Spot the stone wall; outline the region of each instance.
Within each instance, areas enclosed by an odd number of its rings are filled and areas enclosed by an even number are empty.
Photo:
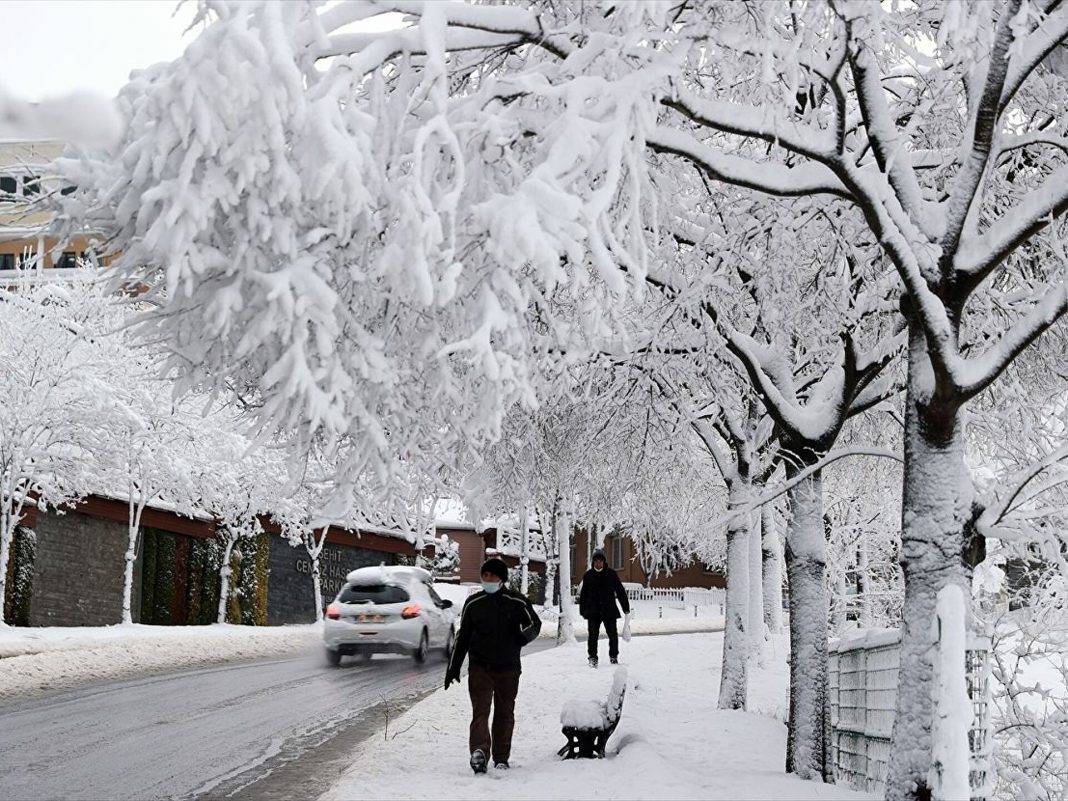
[[[310,560],[304,548],[290,546],[285,538],[278,536],[269,536],[270,550],[267,607],[269,625],[314,622],[316,618]],[[359,567],[397,563],[397,555],[369,549],[328,543],[324,545],[320,558],[321,588],[324,605],[333,600],[343,584],[347,573]]]
[[[30,624],[34,626],[71,626],[116,624],[121,622],[123,583],[123,557],[126,549],[127,529],[123,523],[75,513],[40,512],[36,521],[37,546],[30,612]],[[132,612],[136,623],[140,607],[139,565],[135,565]]]

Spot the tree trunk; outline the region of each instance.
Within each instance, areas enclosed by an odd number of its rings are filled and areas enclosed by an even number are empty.
[[[858,626],[863,629],[871,628],[873,624],[872,600],[868,578],[868,556],[866,543],[862,539],[857,548],[857,592],[859,601]]]
[[[7,575],[9,559],[15,524],[14,517],[6,503],[0,513],[0,627],[8,626],[4,614],[7,586]]]
[[[544,601],[543,605],[546,607],[556,607],[556,560],[548,555],[545,567],[545,584],[543,593],[544,597]]]
[[[122,609],[122,624],[132,624],[132,590],[134,569],[142,514],[144,508],[143,504],[135,505],[131,504],[129,508],[128,529],[128,544],[124,556],[124,579]]]
[[[556,532],[550,515],[547,521],[545,514],[535,505],[534,511],[539,527],[539,534],[545,556],[545,567],[543,597],[543,607],[554,607],[556,603],[555,588],[557,567],[554,553]],[[545,535],[548,530],[549,536]]]
[[[520,551],[520,591],[522,595],[526,596],[529,588],[529,532],[528,505],[524,502],[519,516],[520,536],[520,541],[519,545]]]
[[[752,653],[758,655],[762,653],[765,642],[764,619],[763,580],[762,563],[763,559],[759,512],[750,515],[749,530],[747,535],[749,559],[748,582],[748,604],[747,629]]]
[[[318,548],[314,554],[310,554],[312,565],[312,578],[315,608],[316,623],[322,623],[324,615],[321,587],[320,564],[320,553]]]
[[[731,519],[727,533],[727,573],[723,657],[718,705],[720,709],[745,709],[747,698],[747,665],[749,650],[747,630],[749,590],[748,586],[749,564],[749,522],[745,515],[738,515]],[[736,504],[732,503],[729,508],[736,508]]]
[[[777,642],[782,631],[782,576],[781,545],[776,524],[776,513],[773,506],[765,505],[761,511],[761,544],[764,614],[764,624],[770,633],[772,642]]]
[[[557,643],[573,642],[575,638],[574,629],[574,606],[571,594],[571,561],[570,557],[571,531],[571,522],[569,517],[562,512],[558,512],[554,517],[554,525],[558,532],[560,599],[560,613],[558,621]]]
[[[833,605],[833,630],[837,636],[842,635],[846,628],[848,616],[848,608],[849,598],[845,570],[838,570],[834,580],[836,601]]]
[[[788,727],[786,770],[804,779],[819,781],[827,778],[827,748],[824,721],[827,690],[827,648],[829,601],[826,572],[826,544],[823,517],[822,478],[818,471],[793,486],[788,495],[792,512],[787,533],[785,551],[789,585],[790,629],[790,713]],[[787,470],[787,477],[792,478],[803,469],[803,464]]]
[[[227,607],[229,599],[230,587],[230,579],[232,571],[230,564],[232,551],[236,540],[232,538],[227,541],[225,546],[219,572],[220,580],[220,593],[217,617],[217,623],[222,624],[226,623],[227,617]]]
[[[926,397],[920,382],[929,380],[930,370],[921,334],[911,330],[909,353],[909,381],[905,412],[904,473],[901,562],[904,576],[904,594],[899,686],[888,769],[886,797],[889,801],[916,801],[929,797],[928,776],[932,759],[932,627],[939,590],[953,584],[961,586],[969,598],[972,568],[964,556],[972,541],[973,488],[964,460],[963,415],[954,399]]]

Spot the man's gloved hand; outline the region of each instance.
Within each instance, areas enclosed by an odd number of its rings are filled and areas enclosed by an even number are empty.
[[[450,672],[447,672],[445,676],[444,683],[444,689],[447,690],[453,682],[459,682],[459,677],[454,675]]]

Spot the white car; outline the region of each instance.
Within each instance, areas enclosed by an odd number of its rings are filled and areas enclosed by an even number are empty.
[[[452,601],[454,616],[454,632],[458,633],[462,611],[467,598],[482,589],[481,584],[469,583],[458,583],[436,582],[432,585],[441,598]]]
[[[420,662],[425,661],[431,649],[441,649],[447,660],[451,655],[455,635],[453,602],[440,597],[433,587],[431,574],[422,568],[397,566],[362,567],[349,573],[346,582],[333,602],[327,607],[323,630],[324,643],[328,662],[336,667],[345,655],[368,656],[375,653],[407,654]]]

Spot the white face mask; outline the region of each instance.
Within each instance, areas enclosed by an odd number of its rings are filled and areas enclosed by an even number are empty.
[[[604,568],[604,565],[602,564],[599,566],[595,564],[594,566],[594,570],[598,572],[602,572]]]
[[[502,584],[500,581],[482,581],[481,583],[484,591],[489,594],[495,593],[501,588]]]

